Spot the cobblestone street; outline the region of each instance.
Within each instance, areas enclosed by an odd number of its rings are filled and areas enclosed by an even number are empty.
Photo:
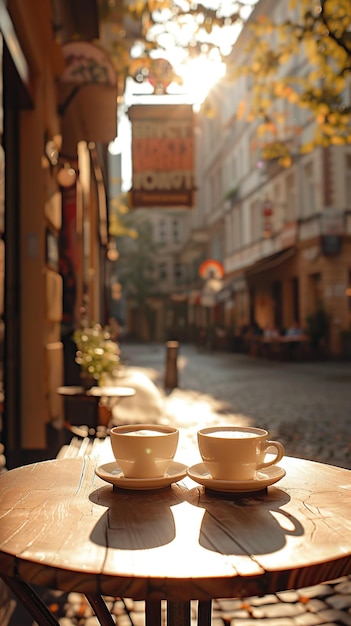
[[[319,362],[295,363],[264,360],[240,354],[208,352],[189,345],[181,345],[178,354],[178,387],[165,396],[167,414],[182,416],[180,425],[186,427],[189,433],[203,425],[222,422],[226,423],[249,424],[266,428],[284,443],[287,454],[329,463],[351,469],[351,362]],[[162,345],[127,345],[124,349],[125,356],[133,365],[142,368],[163,392],[166,354],[166,348]]]
[[[196,431],[203,426],[222,423],[261,426],[267,428],[273,437],[284,442],[286,454],[329,463],[351,469],[351,363],[313,362],[304,363],[269,361],[240,354],[209,352],[190,345],[181,345],[178,354],[178,386],[172,390],[165,390],[166,346],[162,344],[122,344],[122,355],[127,367],[136,368],[154,382],[161,408],[161,421],[174,422],[181,428],[180,457],[182,453],[182,443],[187,447],[196,445]],[[351,576],[312,587],[241,600],[216,600],[213,604],[213,626],[255,626],[259,624],[266,626],[351,626]],[[84,598],[78,594],[65,594],[55,593],[48,598],[61,626],[96,626],[97,622]],[[143,603],[111,598],[108,604],[118,626],[144,626]],[[154,421],[155,416],[150,404],[143,397],[141,409],[145,422]],[[16,615],[9,626],[30,626],[33,622]],[[194,617],[197,608],[194,602]],[[119,414],[123,407],[118,405]]]

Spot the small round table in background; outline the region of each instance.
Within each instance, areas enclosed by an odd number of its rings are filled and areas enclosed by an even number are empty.
[[[121,386],[94,386],[87,390],[82,386],[69,386],[59,386],[56,392],[67,399],[76,399],[84,402],[88,401],[93,402],[93,408],[94,414],[92,418],[93,422],[87,424],[91,431],[89,434],[94,434],[98,425],[108,426],[112,419],[112,410],[121,399],[134,396],[136,391],[133,387]],[[71,425],[72,420],[68,419],[65,426]]]

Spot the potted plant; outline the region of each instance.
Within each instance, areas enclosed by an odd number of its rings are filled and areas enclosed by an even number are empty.
[[[81,366],[81,377],[83,386],[90,387],[95,384],[103,385],[106,380],[106,375],[116,376],[120,365],[120,349],[118,343],[111,338],[111,334],[107,326],[103,328],[100,324],[96,323],[74,331],[73,338],[77,348],[75,361]]]

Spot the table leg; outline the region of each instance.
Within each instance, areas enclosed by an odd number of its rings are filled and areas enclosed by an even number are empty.
[[[115,626],[115,623],[103,599],[100,595],[89,594],[85,594],[85,595],[93,610],[101,626]]]
[[[36,593],[31,586],[24,582],[15,579],[2,576],[5,583],[11,590],[13,593],[34,619],[39,626],[59,626],[59,622],[55,618],[40,597]]]
[[[167,626],[190,626],[190,602],[167,602]]]
[[[145,626],[161,626],[161,601],[146,601],[145,606]]]
[[[211,626],[212,608],[212,601],[210,600],[208,601],[199,601],[198,604],[198,626]]]

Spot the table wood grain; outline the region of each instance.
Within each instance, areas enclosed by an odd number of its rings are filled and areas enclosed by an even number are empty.
[[[130,491],[113,488],[95,475],[96,458],[81,457],[48,461],[21,467],[0,475],[0,574],[50,588],[93,594],[111,595],[147,600],[167,599],[172,601],[205,600],[228,597],[242,597],[316,584],[351,572],[351,471],[286,456],[280,464],[286,469],[286,477],[265,491],[242,495],[224,494],[206,490],[188,478],[167,488],[149,491]]]

